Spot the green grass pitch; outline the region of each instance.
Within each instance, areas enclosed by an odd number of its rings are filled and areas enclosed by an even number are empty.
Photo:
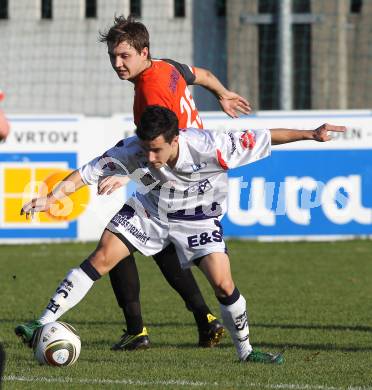
[[[120,336],[123,322],[107,277],[100,280],[82,302],[62,318],[77,328],[82,340],[82,352],[75,366],[63,369],[39,366],[33,358],[31,351],[20,343],[12,332],[17,323],[38,317],[59,282],[70,268],[79,264],[94,249],[94,244],[61,244],[0,246],[0,337],[7,354],[3,389],[59,389],[120,388],[137,389],[149,388],[164,389],[198,388],[211,389],[300,389],[308,390],[363,389],[372,388],[372,241],[357,240],[342,242],[328,242],[266,243],[246,241],[228,241],[234,280],[247,301],[252,344],[264,350],[276,351],[285,350],[285,364],[281,366],[239,363],[228,335],[216,349],[196,349],[197,335],[192,316],[185,308],[181,300],[167,284],[151,259],[137,256],[137,262],[140,272],[143,316],[152,342],[151,350],[132,352],[111,352],[109,347]],[[199,270],[193,269],[204,295],[214,312],[218,314],[218,303]]]

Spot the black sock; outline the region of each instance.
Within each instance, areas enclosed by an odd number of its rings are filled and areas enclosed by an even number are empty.
[[[220,303],[226,306],[228,306],[234,304],[240,297],[240,293],[236,286],[230,296],[224,297],[220,297],[216,296],[216,297]]]
[[[111,284],[119,305],[122,309],[126,322],[128,333],[133,335],[142,332],[143,328],[143,321],[141,313],[140,296],[140,285],[137,267],[135,261],[134,256],[130,255],[118,263],[109,273]]]
[[[193,275],[190,269],[182,269],[179,262],[178,257],[173,244],[171,244],[153,257],[167,281],[178,293],[181,296],[185,303],[187,308],[193,313],[195,320],[199,329],[205,329],[208,324],[207,314],[211,313],[211,312],[204,299]]]
[[[96,281],[100,279],[101,277],[101,276],[96,269],[91,263],[89,259],[85,259],[80,265],[80,268],[89,276],[92,281]]]

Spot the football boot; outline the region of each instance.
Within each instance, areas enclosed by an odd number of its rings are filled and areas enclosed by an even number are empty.
[[[130,335],[124,328],[124,332],[119,341],[112,346],[110,350],[126,350],[130,351],[144,349],[148,349],[150,345],[150,341],[148,335],[147,329],[144,327],[141,333],[134,335]]]
[[[260,351],[259,349],[253,349],[246,359],[247,362],[261,363],[276,364],[283,364],[284,362],[284,358],[282,354],[280,353],[274,354]]]
[[[15,329],[14,330],[15,334],[21,339],[23,343],[27,344],[30,347],[32,347],[32,341],[35,333],[37,329],[43,326],[43,325],[40,321],[36,320],[33,320],[26,323],[21,324],[17,325]]]
[[[198,329],[199,336],[199,340],[198,344],[200,347],[209,348],[213,347],[219,343],[225,332],[223,325],[220,323],[216,317],[209,313],[207,316],[208,320],[208,326],[204,329]]]

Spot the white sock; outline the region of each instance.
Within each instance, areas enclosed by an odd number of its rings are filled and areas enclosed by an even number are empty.
[[[80,302],[88,292],[92,286],[94,282],[81,268],[74,268],[69,271],[65,278],[58,287],[56,292],[50,301],[47,307],[39,320],[43,324],[44,324],[56,321],[66,312]]]
[[[249,341],[249,331],[248,320],[246,310],[246,302],[243,296],[241,294],[238,300],[231,305],[224,305],[220,303],[220,307],[222,319],[224,324],[228,330],[232,338],[237,351],[238,356],[241,361],[245,360],[252,351],[252,347]]]

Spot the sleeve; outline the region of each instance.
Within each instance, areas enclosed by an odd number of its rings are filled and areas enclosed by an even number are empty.
[[[84,183],[88,185],[94,184],[98,182],[100,177],[104,177],[108,176],[119,175],[125,176],[129,174],[126,163],[127,155],[126,149],[124,143],[124,141],[120,141],[117,145],[107,151],[102,155],[95,158],[80,168],[79,172]]]
[[[179,72],[186,82],[187,85],[193,85],[196,77],[194,67],[184,64],[182,64],[171,59],[163,59],[163,61],[167,62],[175,67]]]
[[[270,156],[271,152],[271,135],[269,130],[248,130],[244,131],[238,131],[214,132],[214,139],[216,146],[216,156],[220,167],[225,170],[249,164],[251,163]]]

